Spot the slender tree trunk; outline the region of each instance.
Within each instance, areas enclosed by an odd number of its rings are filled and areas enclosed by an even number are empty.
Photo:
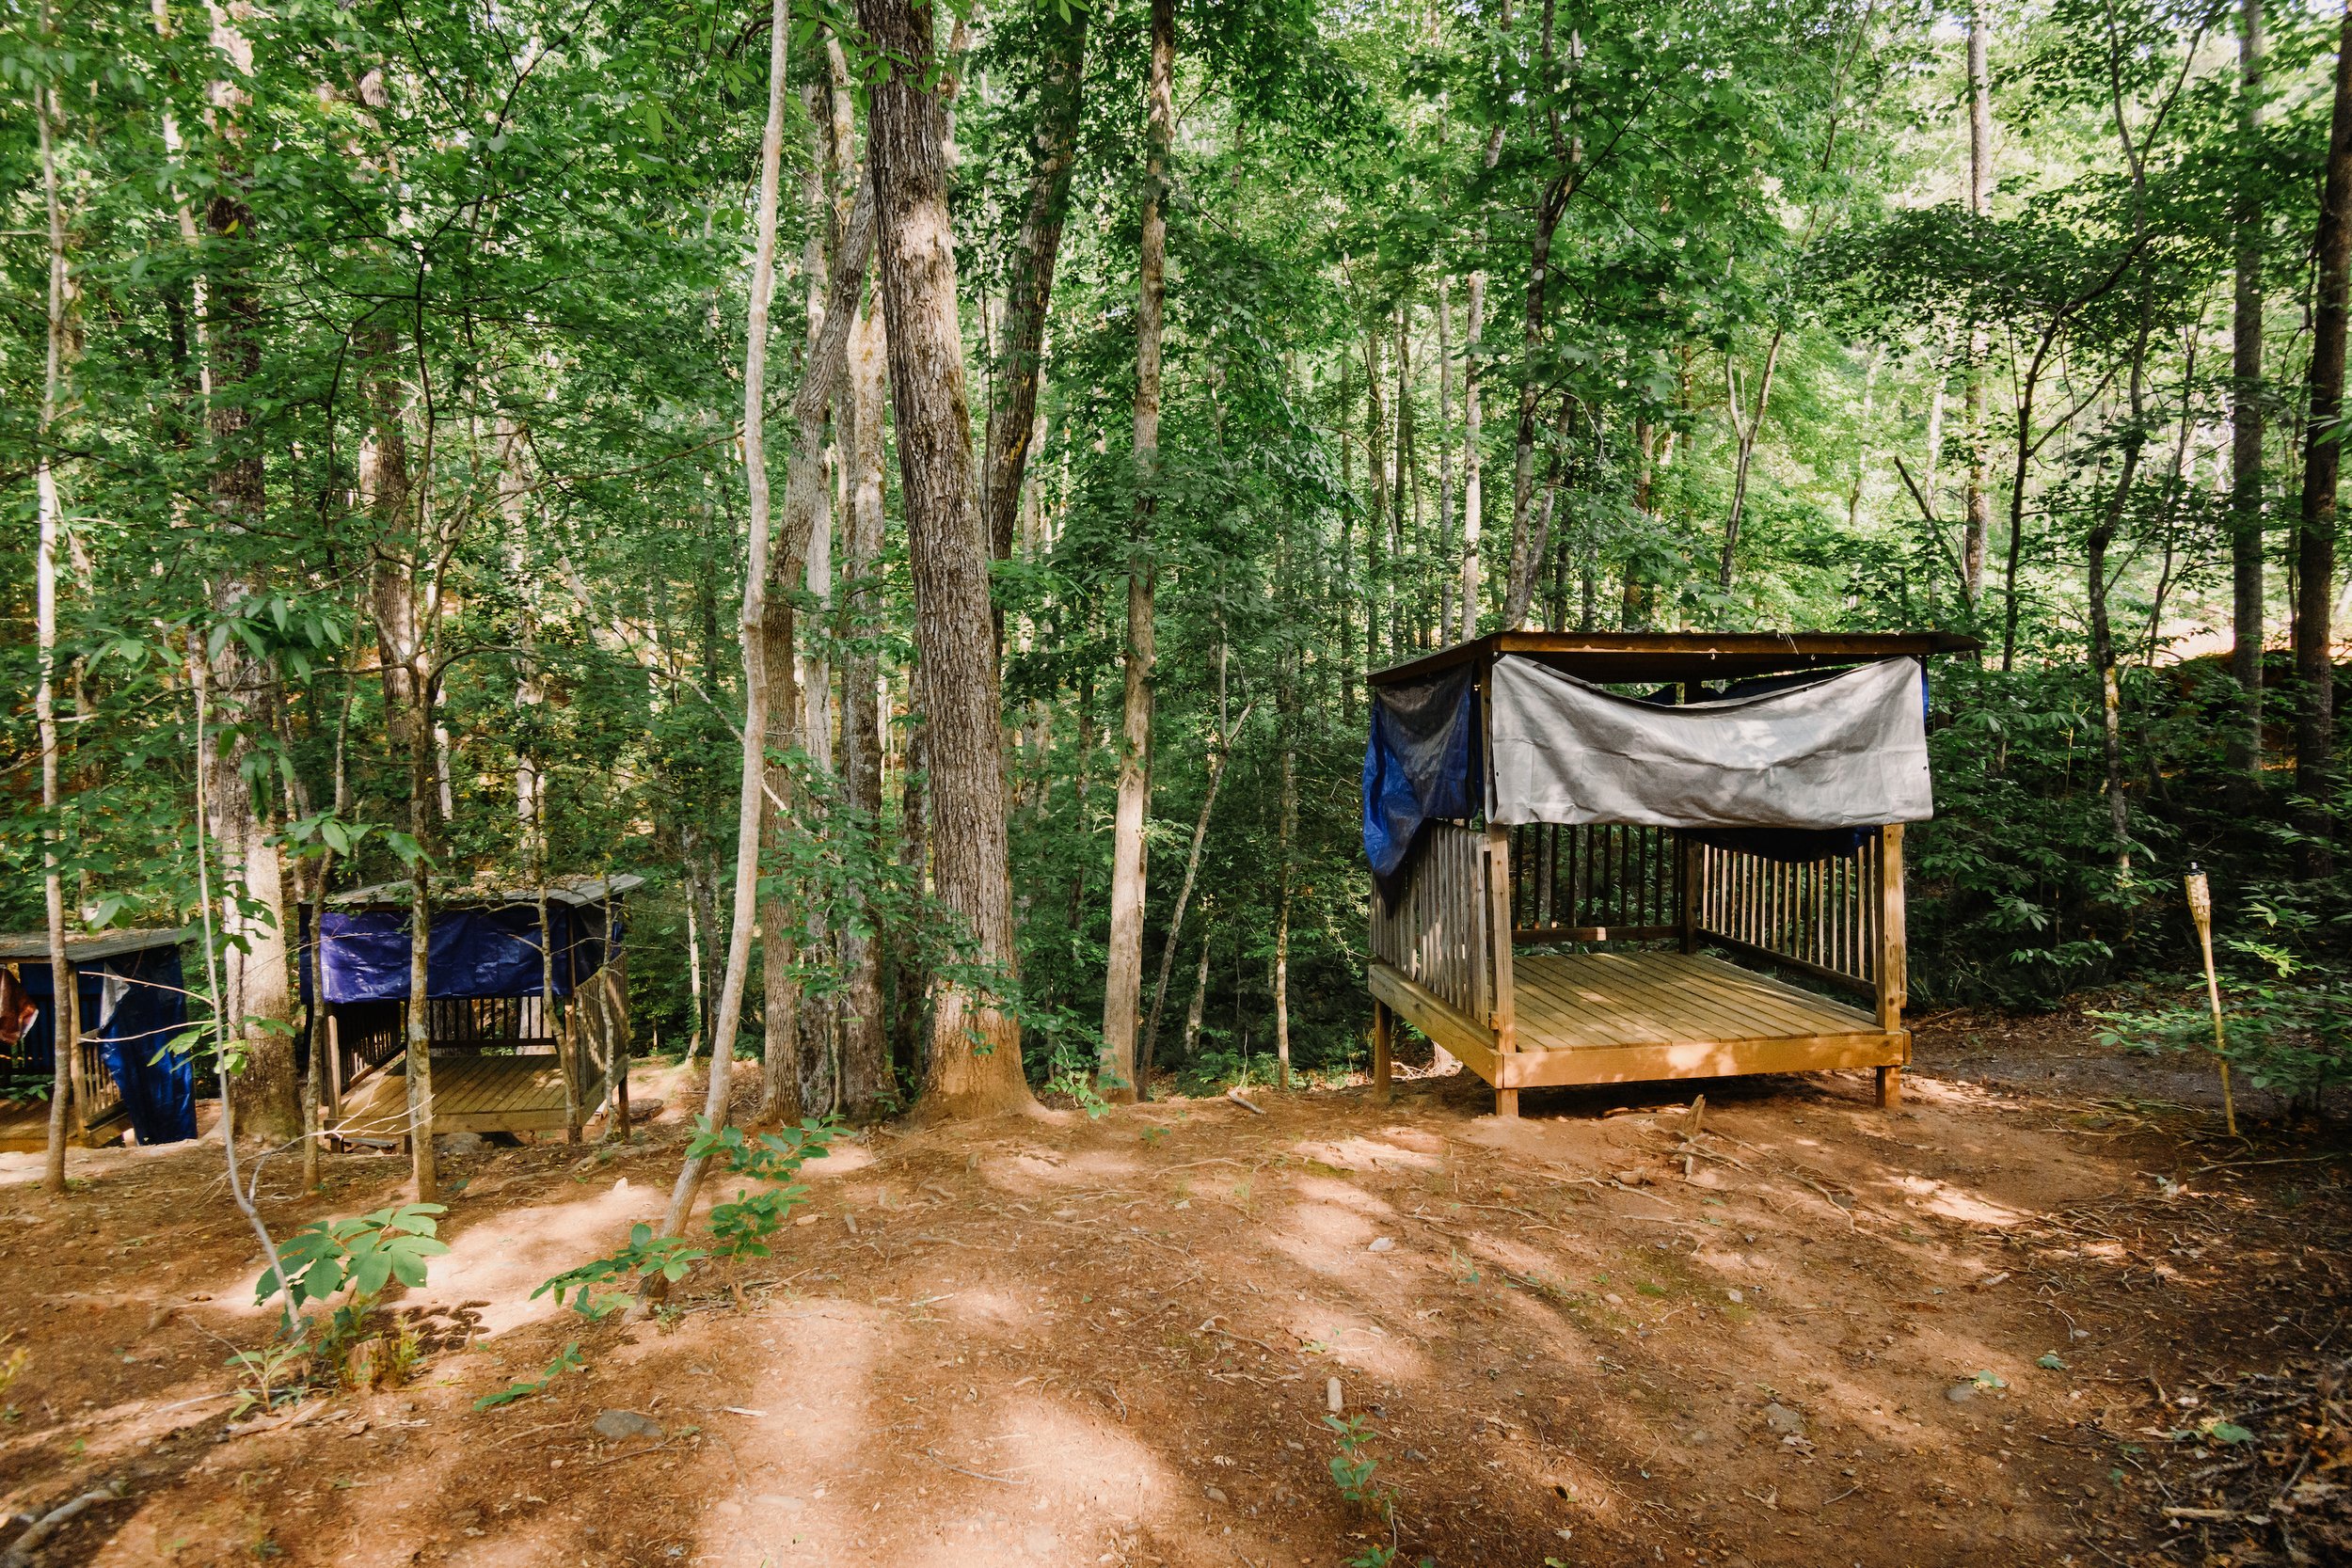
[[[1638,548],[1629,549],[1624,562],[1620,626],[1625,631],[1641,631],[1648,628],[1651,593]],[[1646,420],[1637,419],[1634,433],[1636,469],[1633,499],[1636,514],[1644,526],[1644,536],[1652,513],[1654,429]]]
[[[1386,600],[1390,588],[1383,549],[1388,530],[1387,512],[1388,491],[1386,424],[1382,399],[1381,343],[1376,325],[1366,323],[1363,350],[1366,383],[1365,442],[1365,490],[1369,499],[1364,544],[1365,575],[1363,594],[1366,619],[1364,632],[1364,669],[1367,675],[1381,665],[1381,632]]]
[[[1294,891],[1294,856],[1297,826],[1297,792],[1295,739],[1297,700],[1296,680],[1284,653],[1280,691],[1278,696],[1281,747],[1278,832],[1279,890],[1271,989],[1275,1014],[1278,1087],[1286,1091],[1291,1085],[1291,1037],[1288,989],[1288,967]]]
[[[1480,547],[1483,523],[1481,368],[1480,360],[1486,277],[1483,270],[1474,270],[1469,277],[1464,367],[1464,510],[1460,592],[1460,635],[1465,641],[1480,635]]]
[[[1083,103],[1088,8],[1073,7],[1058,12],[1048,7],[1037,14],[1045,50],[1026,213],[1011,256],[1003,328],[997,347],[983,472],[984,512],[994,558],[1009,557],[1034,430],[1042,372],[1041,353],[1058,250],[1066,216]]]
[[[409,870],[410,956],[407,1000],[404,1008],[405,1088],[414,1201],[434,1203],[438,1197],[430,1022],[429,961],[432,924],[429,875],[433,831],[432,800],[435,758],[430,727],[420,716],[429,705],[430,676],[421,642],[409,672],[419,696],[425,700],[417,721],[408,725],[409,832],[418,851]]]
[[[1770,341],[1752,415],[1745,412],[1731,356],[1725,355],[1729,414],[1734,429],[1737,449],[1732,494],[1719,565],[1719,590],[1728,596],[1734,580],[1736,549],[1752,467],[1754,450],[1766,416],[1776,372],[1777,359],[1785,339],[1785,327],[1776,325]]]
[[[2348,8],[2341,27],[2326,179],[2315,245],[2318,265],[2298,536],[2295,656],[2297,689],[2295,788],[2304,802],[2295,823],[2307,840],[2301,856],[2306,876],[2323,878],[2333,875],[2331,792],[2333,739],[2331,636],[2335,532],[2341,451],[2337,423],[2343,408],[2347,327],[2347,291],[2352,282],[2352,9]]]
[[[55,709],[56,661],[56,557],[60,540],[61,502],[51,455],[60,409],[65,350],[68,275],[64,209],[61,198],[56,141],[59,104],[54,88],[38,88],[36,111],[48,235],[46,356],[36,466],[39,538],[36,569],[38,677],[36,711],[40,754],[45,916],[53,996],[52,1042],[54,1066],[43,1181],[44,1191],[56,1197],[66,1194],[66,1144],[74,1111],[72,1066],[80,1046],[78,982],[67,957],[63,878],[59,733]],[[43,7],[43,32],[54,29],[54,15]]]
[[[1962,575],[1963,596],[1972,610],[1981,595],[1987,536],[1990,529],[1989,464],[1984,444],[1984,363],[1989,342],[1981,326],[1971,325],[1964,393],[1969,447],[1969,470],[1965,488]],[[1980,219],[1990,217],[1992,190],[1991,104],[1988,58],[1989,24],[1986,0],[1972,0],[1966,58],[1970,87],[1970,212]]]
[[[1409,308],[1400,306],[1392,324],[1395,383],[1393,470],[1387,548],[1392,571],[1404,579],[1402,590],[1391,593],[1389,645],[1393,657],[1408,647],[1411,629],[1406,610],[1407,598],[1414,597],[1412,575],[1406,568],[1406,529],[1408,504],[1417,505],[1417,492],[1412,480],[1413,448],[1413,410],[1411,402],[1408,320]]]
[[[877,298],[861,310],[850,333],[846,403],[850,491],[843,566],[843,630],[859,650],[847,660],[843,673],[842,785],[855,831],[866,835],[869,853],[881,854],[882,731],[877,697],[881,661],[871,646],[881,610],[879,587],[884,531],[882,417],[887,390],[880,302]],[[888,1045],[883,1026],[880,963],[882,942],[870,903],[862,916],[850,915],[843,921],[842,957],[846,976],[841,1058],[841,1098],[844,1114],[856,1120],[873,1116],[891,1076]]]
[[[2087,578],[2091,626],[2091,664],[2101,688],[2103,752],[2110,819],[2111,844],[2119,882],[2131,875],[2129,816],[2122,764],[2120,675],[2108,600],[2107,553],[2126,513],[2142,455],[2144,436],[2141,422],[2144,370],[2148,333],[2148,301],[2142,297],[2140,326],[2135,341],[2129,373],[2131,423],[2123,443],[2118,477],[2108,503],[2088,535]]]
[[[939,896],[975,947],[975,958],[1012,975],[1016,966],[999,722],[1000,704],[988,578],[988,546],[974,502],[971,441],[946,185],[946,122],[930,8],[914,0],[859,0],[858,16],[871,44],[888,64],[869,86],[868,158],[874,178],[880,268],[917,626],[916,703],[924,718],[934,825],[932,860]],[[1018,1021],[964,980],[948,980],[935,988],[926,1100],[941,1115],[976,1116],[1026,1107],[1032,1102],[1023,1072]]]
[[[773,0],[770,19],[770,82],[762,150],[755,260],[747,314],[742,434],[749,522],[743,603],[739,622],[745,686],[736,867],[726,966],[712,1038],[704,1118],[713,1131],[726,1123],[729,1109],[732,1062],[749,967],[760,856],[769,693],[766,598],[770,567],[771,499],[764,437],[769,317],[773,295],[789,16],[787,0]],[[661,1228],[663,1235],[683,1235],[707,1160],[689,1157],[681,1167]],[[805,379],[820,379],[819,360],[811,360]],[[658,1273],[648,1278],[649,1294],[660,1294]]]
[[[1217,794],[1235,737],[1255,705],[1246,705],[1238,721],[1219,736],[1209,758],[1203,800],[1189,847],[1184,875],[1170,917],[1137,1071],[1137,1085],[1146,1086],[1154,1063],[1164,1006],[1187,906],[1196,882]]]
[[[1195,1058],[1201,1027],[1211,964],[1214,930],[1209,922],[1209,905],[1204,899],[1202,931],[1195,983],[1187,1008],[1182,1041],[1180,1060],[1189,1062]]]
[[[2231,665],[2245,707],[2241,730],[2232,742],[2230,759],[2240,806],[2250,805],[2258,794],[2262,765],[2263,654],[2265,632],[2263,477],[2263,268],[2265,214],[2249,181],[2234,218],[2237,245],[2233,314],[2231,496],[2233,638]],[[2241,0],[2240,74],[2240,129],[2249,152],[2264,120],[2263,90],[2266,50],[2263,0]]]
[[[1516,629],[1524,623],[1533,597],[1535,575],[1542,562],[1529,534],[1534,500],[1534,458],[1540,383],[1536,366],[1542,344],[1549,254],[1557,227],[1574,189],[1569,172],[1565,170],[1547,187],[1538,203],[1522,331],[1524,358],[1519,390],[1513,495],[1513,522],[1503,629]]]
[[[1104,1022],[1104,1045],[1097,1075],[1102,1094],[1116,1102],[1136,1099],[1136,1041],[1148,882],[1145,832],[1148,819],[1155,647],[1154,609],[1156,565],[1153,557],[1161,396],[1166,244],[1165,205],[1172,132],[1173,0],[1152,0],[1146,188],[1141,230],[1134,454],[1137,491],[1128,578],[1127,629]]]
[[[1438,431],[1438,435],[1439,490],[1438,527],[1440,565],[1445,555],[1454,550],[1455,543],[1454,450],[1452,440],[1454,364],[1453,359],[1451,289],[1451,275],[1439,278],[1438,322],[1439,374]],[[1441,620],[1438,641],[1441,645],[1457,640],[1461,635],[1458,617]]]

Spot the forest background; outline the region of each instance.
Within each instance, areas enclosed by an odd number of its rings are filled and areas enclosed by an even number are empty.
[[[2342,12],[2296,6],[2072,0],[1956,10],[1900,0],[1467,0],[1452,6],[1246,0],[792,9],[785,41],[763,7],[544,0],[421,8],[373,0],[136,7],[14,1],[0,43],[0,928],[39,929],[51,884],[68,928],[189,923],[214,900],[224,1012],[246,1056],[243,1115],[296,1127],[294,908],[318,891],[411,879],[427,904],[464,884],[628,872],[631,1005],[641,1049],[708,1050],[732,958],[771,1114],[887,1112],[938,1081],[937,1040],[1011,1040],[941,1022],[936,999],[974,990],[1016,1025],[1025,1084],[1111,1096],[1154,1068],[1196,1085],[1363,1060],[1366,886],[1359,832],[1366,670],[1502,625],[1574,629],[1950,629],[1986,644],[1931,673],[1938,816],[1910,839],[1913,1005],[2046,1006],[2079,989],[2142,984],[2113,1027],[2151,1046],[2191,1037],[2183,871],[2214,871],[2236,1050],[2263,1082],[2307,1098],[2352,1071],[2352,895],[2333,845],[2348,805],[2332,700],[2345,217],[2329,247],[2322,195],[2352,178]],[[911,230],[862,171],[908,103],[938,140],[954,245],[946,342],[916,386],[882,300]],[[747,672],[767,673],[758,944],[731,948]],[[994,610],[977,662],[937,659],[942,549],[986,550]],[[998,715],[1000,850],[972,828],[988,747],[937,751],[941,693]],[[912,404],[936,392],[959,428],[969,494],[935,531],[936,441],[904,442]],[[759,295],[761,131],[772,61],[784,65],[773,311]],[[766,448],[740,418],[754,321],[773,330]],[[945,894],[949,865],[1000,888],[1009,943]],[[768,477],[784,502],[771,570],[745,583],[766,529]]]

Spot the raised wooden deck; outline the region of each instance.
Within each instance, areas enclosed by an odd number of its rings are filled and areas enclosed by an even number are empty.
[[[1460,1058],[1499,1090],[1764,1073],[1902,1066],[1910,1057],[1909,1032],[1883,1030],[1870,1014],[1708,956],[1662,952],[1518,955],[1512,963],[1512,1029],[1506,1041],[1385,963],[1372,966],[1375,996]]]
[[[564,1085],[559,1059],[553,1054],[488,1054],[453,1052],[433,1059],[434,1121],[436,1133],[458,1132],[561,1132],[565,1126]],[[328,1129],[333,1135],[348,1138],[400,1138],[408,1132],[406,1077],[397,1068],[374,1075],[347,1098],[343,1113]],[[602,1085],[589,1083],[581,1086],[583,1117],[594,1114],[602,1096]]]
[[[0,1101],[0,1152],[39,1152],[46,1149],[50,1105],[45,1100]],[[118,1102],[91,1125],[76,1125],[69,1132],[69,1141],[77,1147],[96,1148],[119,1140],[129,1126],[127,1112]]]

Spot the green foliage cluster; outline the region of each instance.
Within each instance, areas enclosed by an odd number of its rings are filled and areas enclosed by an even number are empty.
[[[1501,622],[1517,556],[1528,623],[1564,630],[1943,628],[1988,644],[1933,672],[1939,817],[1913,836],[1913,997],[2023,1006],[2185,964],[2178,875],[2192,858],[2214,868],[2225,939],[2292,909],[2292,971],[2224,942],[2248,1032],[2326,1055],[2328,1025],[2281,1021],[2342,976],[2352,890],[2313,872],[2314,825],[2347,821],[2344,761],[2292,783],[2281,762],[2307,698],[2274,650],[2255,716],[2223,665],[2236,537],[2228,424],[2241,401],[2265,414],[2256,534],[2265,640],[2285,627],[2299,481],[2309,266],[2337,18],[2276,4],[2256,124],[2230,48],[2237,12],[2134,1],[1993,7],[1991,210],[1968,202],[1965,49],[1950,16],[1915,0],[1323,6],[1181,0],[1160,467],[1142,495],[1132,448],[1148,5],[1014,6],[972,20],[957,72],[953,201],[975,442],[1009,391],[999,341],[1031,203],[1053,42],[1084,15],[1083,99],[1017,538],[996,568],[1018,972],[988,968],[929,892],[913,596],[895,464],[884,463],[882,550],[852,577],[832,517],[833,578],[775,584],[836,715],[872,703],[884,734],[880,796],[851,801],[832,744],[783,758],[803,804],[771,834],[761,875],[790,955],[753,964],[752,1036],[769,978],[796,985],[807,1102],[834,1104],[834,1032],[852,1005],[882,1015],[894,1069],[870,1115],[913,1098],[933,982],[961,978],[1023,1017],[1029,1079],[1084,1096],[1101,1016],[1128,578],[1140,564],[1158,583],[1145,976],[1159,1066],[1194,1089],[1264,1073],[1279,942],[1294,1067],[1338,1073],[1364,1060],[1359,793],[1367,671]],[[735,437],[767,53],[762,30],[708,0],[501,5],[495,15],[306,0],[240,18],[241,55],[183,17],[21,8],[1,19],[0,688],[30,692],[38,468],[59,486],[64,803],[40,809],[30,705],[0,710],[0,926],[40,924],[43,831],[56,828],[83,924],[185,923],[197,903],[193,795],[199,755],[228,755],[294,869],[357,887],[429,862],[437,886],[630,870],[630,1009],[641,1045],[706,1049],[732,867],[745,497]],[[825,230],[826,30],[862,71],[863,42],[836,7],[794,14],[773,403],[790,398]],[[405,588],[431,579],[434,746],[421,802],[392,687]],[[48,170],[57,175],[68,277],[56,413],[47,420]],[[2267,356],[2251,387],[2230,361],[2233,273],[2251,254]],[[1171,917],[1214,756],[1242,714],[1181,928]],[[209,736],[195,735],[192,657],[232,681]],[[1471,460],[1483,477],[1475,599],[1462,604]],[[681,1243],[649,1236],[624,1274],[671,1269]],[[239,465],[259,466],[258,513],[225,511]],[[880,1000],[853,990],[852,953],[880,947]],[[2119,744],[2105,751],[2104,665],[2117,672]],[[225,863],[223,903],[268,913]]]

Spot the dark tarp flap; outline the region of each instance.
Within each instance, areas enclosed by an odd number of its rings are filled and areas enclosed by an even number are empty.
[[[84,1037],[98,1046],[106,1069],[119,1089],[140,1145],[151,1146],[192,1139],[197,1135],[192,1058],[165,1050],[186,1024],[186,1003],[177,946],[164,945],[82,961],[74,965]],[[23,987],[40,1013],[17,1048],[11,1065],[21,1071],[45,1078],[54,1073],[56,1030],[55,988],[47,963],[22,963]]]
[[[1475,666],[1467,664],[1421,681],[1375,689],[1363,776],[1363,839],[1368,861],[1388,892],[1403,868],[1423,823],[1434,818],[1467,818],[1480,810],[1483,777]]]
[[[538,996],[544,980],[539,921],[536,908],[517,905],[492,909],[461,909],[437,911],[432,915],[427,974],[428,998],[439,1000]],[[329,911],[321,921],[328,1003],[407,1000],[410,975],[409,925],[406,913],[388,911]],[[602,911],[549,904],[549,935],[555,948],[555,994],[568,995],[574,983],[601,968],[605,956]]]

